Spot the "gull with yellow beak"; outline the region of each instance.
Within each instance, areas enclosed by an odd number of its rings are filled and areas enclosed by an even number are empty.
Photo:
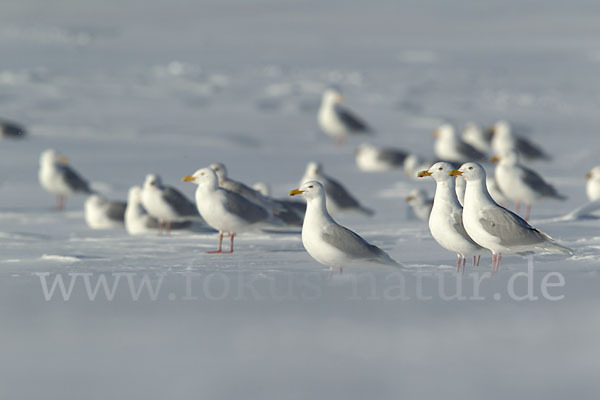
[[[343,106],[344,96],[338,91],[334,89],[327,89],[323,94],[320,108],[318,112],[318,119],[319,125],[323,132],[335,139],[338,144],[343,144],[348,136],[357,135],[370,134],[372,131],[365,122],[364,122],[351,111]]]
[[[66,197],[72,194],[89,194],[93,193],[87,181],[80,176],[75,170],[68,165],[68,160],[65,156],[59,155],[54,149],[49,149],[41,153],[38,177],[42,187],[49,192],[57,196],[57,211],[65,208]]]
[[[436,189],[431,212],[429,219],[429,225],[430,231],[433,237],[439,245],[457,255],[457,273],[461,266],[464,272],[466,257],[472,256],[474,266],[479,264],[479,256],[487,251],[474,242],[467,233],[463,225],[462,218],[463,209],[458,200],[455,188],[455,180],[448,173],[453,169],[450,163],[442,162],[438,162],[432,166],[427,170],[422,171],[417,175],[420,177],[432,177],[436,182]]]
[[[342,272],[343,267],[360,263],[369,263],[394,266],[401,266],[385,252],[376,246],[370,244],[354,232],[338,224],[327,211],[325,190],[322,184],[316,181],[307,181],[301,185],[299,189],[292,190],[289,196],[301,195],[307,200],[307,207],[302,229],[302,243],[309,254],[320,263],[327,266],[332,270],[337,269]]]
[[[223,235],[228,234],[230,241],[229,253],[233,252],[233,242],[236,234],[252,230],[260,229],[265,224],[269,224],[271,216],[265,209],[238,194],[223,188],[219,187],[217,174],[210,167],[197,170],[194,174],[183,177],[183,181],[198,184],[195,194],[196,206],[201,216],[209,226],[219,231],[219,244],[218,249],[206,253],[223,253],[222,246]]]
[[[453,170],[449,172],[450,177],[460,175],[466,180],[466,188],[463,212],[463,223],[465,230],[474,242],[492,252],[492,272],[497,272],[503,253],[529,254],[538,251],[573,255],[572,250],[557,243],[548,235],[534,228],[516,214],[500,206],[491,198],[486,186],[486,173],[482,166],[476,163],[465,163],[457,170]]]
[[[534,171],[520,164],[518,153],[514,150],[506,150],[500,157],[496,156],[491,159],[492,162],[498,162],[495,171],[495,178],[499,188],[506,198],[515,203],[515,212],[519,214],[520,203],[526,204],[525,220],[528,221],[530,216],[531,205],[545,199],[553,199],[564,200],[567,198],[559,193],[553,186],[549,184],[538,174]]]

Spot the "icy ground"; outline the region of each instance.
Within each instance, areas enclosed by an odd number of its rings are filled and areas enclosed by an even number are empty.
[[[25,123],[32,133],[26,141],[0,141],[0,399],[311,399],[417,399],[598,398],[598,371],[600,235],[596,219],[548,223],[585,202],[584,174],[597,163],[600,119],[600,8],[596,2],[361,1],[131,1],[21,0],[0,6],[0,116]],[[454,257],[433,243],[423,222],[409,219],[403,196],[419,184],[432,192],[433,182],[410,182],[399,172],[367,175],[356,170],[352,153],[356,140],[340,149],[318,132],[315,117],[321,91],[331,84],[342,88],[350,105],[378,130],[373,142],[431,154],[432,130],[440,121],[492,123],[502,117],[528,129],[525,133],[555,156],[552,162],[531,165],[570,196],[566,202],[550,202],[534,207],[532,223],[575,251],[575,257],[537,256],[533,258],[535,301],[511,299],[507,288],[515,273],[527,271],[528,259],[505,256],[499,275],[487,279],[489,258],[463,276],[453,274]],[[50,146],[68,155],[72,164],[109,198],[124,199],[129,186],[142,183],[145,174],[154,171],[192,197],[194,188],[180,178],[213,161],[225,162],[232,177],[249,183],[267,181],[278,197],[295,188],[308,160],[318,160],[377,214],[372,218],[339,214],[338,220],[386,250],[408,268],[400,275],[389,269],[354,269],[333,277],[307,255],[297,234],[240,235],[234,255],[204,255],[216,245],[216,234],[129,237],[124,230],[94,231],[85,227],[81,198],[70,198],[66,213],[53,211],[54,199],[37,184],[38,155]],[[50,287],[56,276],[76,283],[67,302],[57,292],[46,302],[39,273]],[[85,278],[94,286],[101,277],[120,284],[110,302],[102,289],[92,302],[85,293]],[[545,275],[560,272],[565,284],[547,289],[557,302],[542,297],[541,286]],[[144,287],[135,300],[128,283],[138,288],[144,281],[159,289],[154,300]],[[444,294],[453,294],[461,283],[467,300],[446,300]],[[525,278],[515,279],[517,295],[527,292]],[[480,300],[473,299],[473,281],[480,279]],[[406,296],[398,296],[398,286],[406,287]]]

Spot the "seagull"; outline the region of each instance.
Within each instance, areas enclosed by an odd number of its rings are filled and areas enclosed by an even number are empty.
[[[416,217],[424,221],[428,221],[430,216],[431,211],[433,206],[433,199],[429,198],[426,191],[422,189],[413,189],[405,199],[411,207],[413,212]]]
[[[84,179],[73,169],[68,164],[68,160],[65,156],[59,155],[55,150],[49,149],[41,153],[40,160],[40,166],[38,175],[39,181],[42,187],[49,192],[57,196],[57,210],[64,210],[67,195],[79,193],[90,194],[93,192],[90,188],[88,182]]]
[[[507,199],[515,202],[515,212],[519,214],[520,203],[526,203],[526,209],[525,220],[528,221],[532,204],[544,199],[554,199],[565,200],[566,197],[557,192],[555,188],[549,184],[540,176],[534,171],[520,164],[518,153],[513,150],[508,150],[500,157],[496,156],[492,158],[492,162],[498,162],[495,171],[495,177],[500,189]]]
[[[179,222],[199,218],[195,205],[176,189],[162,184],[161,178],[155,174],[147,174],[142,191],[142,204],[149,214],[158,219],[158,232],[161,233],[164,225],[168,234],[172,227],[172,222]]]
[[[303,221],[306,210],[306,204],[304,201],[278,198],[279,199],[273,199],[277,204],[278,206],[283,208],[283,211],[279,211],[275,214],[288,225],[295,226],[302,226]],[[252,187],[264,196],[269,197],[271,193],[269,185],[263,182],[257,182]]]
[[[486,174],[482,166],[476,163],[465,163],[457,170],[449,171],[450,176],[462,175],[467,182],[463,212],[463,224],[466,231],[473,241],[492,252],[492,272],[497,272],[503,253],[512,253],[525,254],[537,251],[542,251],[573,255],[572,250],[557,243],[548,235],[534,228],[516,214],[500,206],[492,199],[487,190],[485,182]]]
[[[459,163],[471,160],[482,161],[486,159],[485,153],[479,151],[469,144],[465,143],[462,139],[458,137],[453,126],[449,124],[443,124],[435,130],[433,134],[436,139],[434,147],[435,154],[441,160],[449,162],[455,162]]]
[[[0,138],[15,139],[19,139],[23,138],[26,134],[25,128],[18,124],[10,121],[4,120],[0,120]]]
[[[472,122],[466,123],[462,133],[462,140],[466,143],[472,146],[480,152],[485,153],[489,152],[490,146],[490,138],[477,124]]]
[[[377,172],[390,170],[403,167],[406,158],[408,154],[404,151],[399,149],[387,147],[378,147],[371,144],[363,143],[355,149],[355,160],[359,169],[365,172]]]
[[[460,269],[461,263],[464,272],[466,257],[473,256],[473,265],[479,265],[479,257],[486,251],[473,241],[466,232],[463,225],[462,218],[463,209],[456,196],[454,179],[447,174],[453,169],[451,164],[444,162],[438,162],[430,168],[419,173],[419,177],[424,177],[431,176],[436,182],[436,189],[434,197],[433,206],[429,219],[429,225],[430,231],[434,239],[444,248],[457,254],[457,273]]]
[[[276,216],[280,212],[286,212],[285,207],[279,204],[274,200],[264,195],[259,191],[248,186],[241,182],[232,179],[228,177],[227,169],[223,163],[212,163],[209,167],[215,172],[218,178],[218,182],[219,186],[225,189],[238,194],[268,211],[272,216]]]
[[[509,202],[509,201],[502,193],[496,182],[495,178],[492,176],[486,176],[486,186],[491,196],[497,204],[505,204]],[[464,207],[464,198],[466,187],[466,181],[459,175],[457,175],[455,183],[456,193],[459,203]],[[452,167],[457,169],[458,167]]]
[[[86,201],[84,205],[85,217],[86,222],[91,229],[109,229],[121,227],[124,225],[124,219],[125,211],[127,207],[127,203],[119,201],[110,201],[98,194],[92,194]]]
[[[401,266],[388,255],[388,254],[379,248],[370,244],[354,232],[338,224],[327,211],[325,190],[322,184],[316,181],[307,181],[301,185],[299,189],[295,189],[290,192],[290,196],[302,194],[307,202],[307,210],[302,229],[302,243],[309,254],[318,262],[329,267],[331,270],[338,269],[341,273],[344,266],[357,263],[364,262],[395,266]]]
[[[233,242],[236,234],[262,227],[265,224],[269,224],[272,217],[265,209],[238,194],[218,186],[218,178],[214,170],[210,168],[198,169],[194,174],[183,177],[183,181],[196,183],[198,185],[195,194],[195,198],[198,211],[208,225],[219,231],[219,246],[217,250],[206,252],[211,254],[218,253],[223,253],[222,246],[223,234],[227,233],[230,239],[230,248],[229,253],[233,252]]]
[[[156,231],[159,225],[158,220],[150,215],[144,207],[142,203],[142,188],[138,186],[134,186],[129,189],[126,209],[124,214],[125,228],[130,235],[142,235],[151,233]],[[173,222],[171,225],[171,230],[185,229],[191,226],[191,221],[182,221],[180,222]]]
[[[307,166],[305,173],[300,182],[300,185],[307,181],[318,181],[324,186],[327,198],[327,206],[330,213],[350,211],[358,212],[370,216],[374,214],[373,211],[361,205],[345,188],[342,184],[324,173],[321,164],[316,162],[310,162]]]
[[[533,161],[539,159],[546,160],[550,160],[551,157],[546,154],[541,148],[527,139],[513,134],[510,126],[507,121],[498,121],[487,131],[492,138],[491,143],[494,154],[502,154],[510,150],[516,150],[524,159]]]
[[[343,144],[348,136],[352,135],[367,134],[372,133],[372,130],[358,117],[352,112],[342,105],[344,98],[340,92],[334,89],[327,89],[323,94],[320,108],[318,112],[318,121],[321,128],[326,134],[334,138],[338,144]]]
[[[586,174],[587,181],[586,188],[586,192],[587,196],[590,201],[594,201],[600,199],[600,166],[595,166],[590,172]]]

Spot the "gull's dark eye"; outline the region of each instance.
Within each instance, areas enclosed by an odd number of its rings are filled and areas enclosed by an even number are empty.
[[[204,176],[206,174],[203,172],[202,171],[201,176]]]
[[[215,171],[219,171],[219,168],[215,168]]]
[[[443,170],[443,167],[440,167],[439,169],[440,171]]]
[[[309,188],[313,188],[313,185],[310,185]]]
[[[473,169],[472,165],[470,168],[469,166],[469,170],[472,170]]]

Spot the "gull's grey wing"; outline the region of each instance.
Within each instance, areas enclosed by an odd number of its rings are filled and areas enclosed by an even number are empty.
[[[546,197],[550,197],[564,200],[566,197],[560,194],[553,186],[549,184],[540,176],[534,171],[526,167],[522,167],[522,177],[525,183],[542,196]]]
[[[370,244],[357,234],[346,228],[337,224],[329,224],[323,231],[321,236],[322,240],[346,254],[351,258],[356,259],[360,259],[389,264],[397,264],[389,256],[386,252],[375,246]]]
[[[337,115],[348,130],[358,133],[366,133],[371,131],[367,124],[358,117],[354,115],[351,111],[342,106],[338,104],[334,106],[334,110]]]
[[[521,155],[525,158],[530,160],[537,159],[549,160],[552,158],[547,154],[539,147],[527,139],[522,137],[516,137],[516,145],[517,149]]]
[[[224,189],[222,189],[225,194],[226,201],[224,205],[225,209],[229,212],[236,215],[250,223],[255,223],[267,220],[269,216],[268,212],[263,208],[238,194]]]
[[[547,240],[547,235],[530,226],[527,222],[515,214],[501,207],[490,207],[480,211],[480,217],[479,221],[487,232],[500,239],[500,244],[507,247],[520,246],[527,246],[539,244]]]
[[[172,187],[165,187],[162,192],[162,196],[165,201],[182,217],[190,216],[198,216],[198,212],[195,204],[188,199],[180,192],[176,189]]]
[[[57,164],[56,167],[60,171],[65,182],[74,192],[81,192],[89,194],[92,192],[87,181],[81,177],[78,173],[69,166],[65,164]]]
[[[327,179],[323,179],[323,183],[327,194],[335,203],[339,208],[362,208],[361,204],[337,181],[329,177],[325,178]]]
[[[0,121],[0,132],[1,136],[8,138],[20,138],[24,137],[26,133],[25,129],[21,126],[15,123],[7,121]]]
[[[279,218],[288,225],[301,226],[303,223],[306,205],[304,202],[300,204],[304,206],[303,210],[297,206],[296,202],[290,202],[283,200],[275,200],[281,210],[283,211],[276,210],[274,213],[275,216]]]
[[[460,153],[464,155],[467,160],[472,161],[482,161],[486,160],[486,155],[475,148],[469,144],[463,141],[458,141],[458,149]]]
[[[408,155],[408,153],[401,150],[394,149],[390,148],[385,148],[380,151],[378,155],[378,160],[383,161],[395,166],[402,166],[405,160]]]
[[[107,209],[107,217],[112,220],[117,221],[124,221],[124,217],[125,211],[127,207],[127,203],[123,202],[110,202],[110,203]]]

